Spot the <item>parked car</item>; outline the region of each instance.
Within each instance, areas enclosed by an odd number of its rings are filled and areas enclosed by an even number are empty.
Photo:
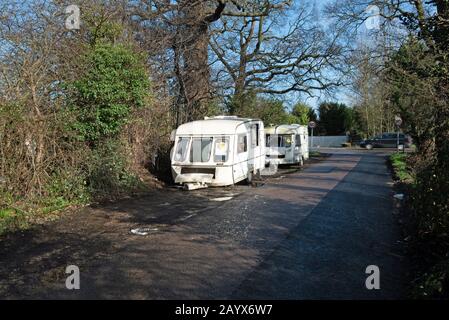
[[[173,133],[174,146],[171,157],[173,178],[177,184],[183,185],[186,189],[190,190],[212,186],[225,186],[232,185],[244,180],[249,182],[265,168],[265,140],[264,125],[262,121],[228,116],[220,116],[183,124]]]
[[[298,164],[303,165],[304,161],[309,158],[308,127],[297,124],[293,124],[291,125],[281,125],[265,129],[266,137],[266,150],[267,164]]]
[[[369,150],[376,148],[396,148],[399,146],[402,146],[407,148],[410,146],[410,142],[409,137],[404,134],[400,133],[399,136],[399,145],[398,144],[398,133],[384,133],[373,138],[360,141],[360,146]]]

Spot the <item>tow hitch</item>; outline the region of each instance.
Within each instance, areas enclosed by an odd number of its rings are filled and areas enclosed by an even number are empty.
[[[189,191],[194,190],[203,189],[208,187],[207,184],[203,183],[187,183],[185,184],[184,185],[184,189]]]

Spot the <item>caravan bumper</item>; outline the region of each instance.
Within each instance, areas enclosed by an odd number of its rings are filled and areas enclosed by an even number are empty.
[[[207,186],[218,187],[232,185],[234,184],[233,173],[233,166],[219,167],[194,167],[176,166],[172,166],[173,181],[177,184],[199,184]],[[196,171],[198,172],[191,172]]]
[[[204,185],[211,184],[213,181],[213,175],[211,174],[200,174],[194,173],[196,174],[183,174],[177,175],[175,179],[175,183],[180,184],[194,183],[197,184],[206,184]]]

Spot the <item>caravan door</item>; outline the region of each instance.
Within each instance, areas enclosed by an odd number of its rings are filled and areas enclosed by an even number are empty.
[[[293,161],[294,159],[294,163],[299,163],[301,162],[302,152],[303,149],[302,148],[303,140],[300,134],[296,134],[298,135],[295,135],[295,143],[294,156]]]
[[[262,142],[260,138],[261,133],[260,126],[257,122],[250,127],[249,155],[249,165],[248,163],[249,169],[253,172],[260,168],[260,161],[262,148],[264,148],[261,143]]]
[[[309,138],[307,129],[306,128],[302,134],[301,133],[302,145],[302,152],[301,152],[304,159],[307,160],[309,159]]]
[[[245,133],[240,133],[235,136],[236,142],[235,154],[234,173],[234,182],[236,183],[243,180],[247,178],[248,172],[248,160],[249,154],[248,135]]]
[[[286,163],[290,163],[293,162],[294,158],[294,154],[295,150],[293,138],[295,136],[288,134],[284,134],[286,135],[282,135],[283,144],[285,149],[285,161]]]

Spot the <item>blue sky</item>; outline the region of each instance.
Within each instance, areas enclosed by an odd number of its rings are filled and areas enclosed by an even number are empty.
[[[330,100],[351,105],[351,97],[348,95],[349,93],[347,88],[336,88],[331,96],[326,96],[323,92],[317,91],[314,92],[312,97],[305,95],[292,94],[287,100],[286,103],[287,107],[291,107],[296,101],[300,100],[308,104],[315,109],[318,109],[319,104],[325,101],[329,101]],[[329,23],[325,16],[323,12],[324,7],[328,4],[333,2],[336,0],[314,0],[314,4],[319,12],[320,19],[322,20],[322,24],[324,28],[327,28]],[[303,2],[308,0],[295,0]]]
[[[294,97],[286,104],[291,105],[295,100],[303,98],[301,99],[314,108],[317,109],[320,103],[326,101],[333,101],[346,104],[346,105],[351,106],[354,104],[354,95],[351,91],[349,87],[339,87],[334,90],[331,96],[328,96],[324,93],[318,91],[314,92],[315,97],[301,96]],[[357,43],[364,44],[369,46],[374,44],[372,34],[363,24],[358,30],[357,34],[354,38],[352,43],[356,44]],[[322,22],[324,28],[327,28],[329,23],[328,19],[324,16],[323,10],[326,5],[336,1],[337,0],[314,0],[317,7],[320,13],[320,18]],[[297,1],[308,1],[306,0],[294,0]]]

